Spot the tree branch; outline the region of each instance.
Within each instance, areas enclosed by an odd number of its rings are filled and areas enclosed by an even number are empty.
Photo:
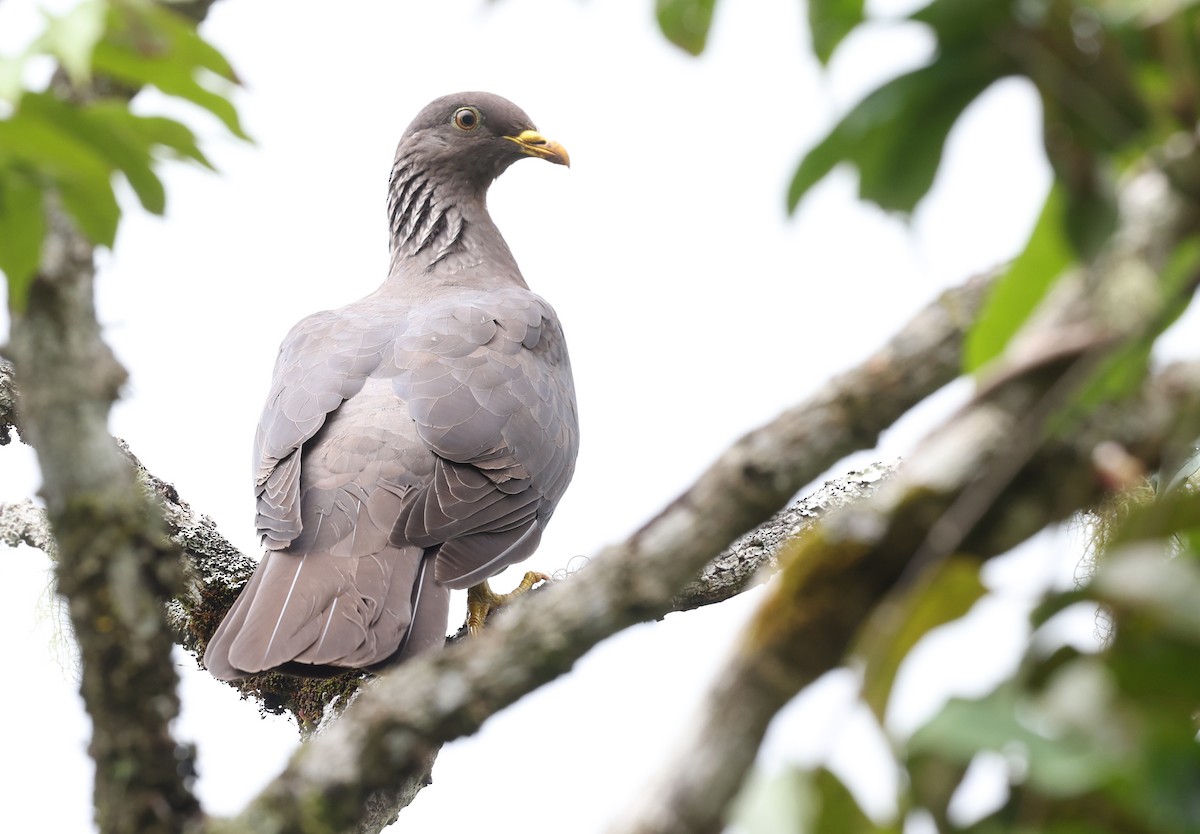
[[[1170,447],[1189,442],[1200,432],[1200,362],[1174,367],[1146,381],[1135,397],[1071,418],[1063,415],[1103,362],[1154,334],[1177,300],[1152,291],[1150,304],[1131,304],[1130,278],[1157,281],[1178,243],[1196,232],[1192,208],[1157,189],[1162,174],[1148,172],[1130,184],[1119,234],[1091,268],[1065,280],[1008,348],[1001,366],[969,406],[931,434],[874,497],[827,516],[809,535],[796,540],[783,557],[783,573],[742,635],[694,724],[698,730],[614,834],[708,834],[722,830],[726,810],[742,784],[772,717],[805,686],[843,662],[857,633],[872,614],[886,622],[891,597],[902,594],[928,570],[958,551],[984,560],[1006,551],[1048,525],[1100,500],[1107,482],[1097,471],[1096,449],[1115,442],[1146,467],[1153,467]],[[1133,198],[1153,193],[1157,211]],[[1199,276],[1192,275],[1183,291],[1193,293]]]
[[[38,270],[29,288],[25,309],[11,308],[10,356],[20,388],[21,436],[36,450],[43,480],[42,493],[57,546],[56,576],[59,591],[70,600],[69,611],[81,658],[81,692],[93,725],[89,752],[96,764],[94,802],[100,831],[133,834],[173,833],[200,819],[200,808],[186,777],[193,769],[194,751],[175,742],[169,726],[178,713],[177,676],[170,660],[172,637],[161,606],[183,587],[183,573],[178,551],[166,544],[159,515],[136,486],[134,471],[107,431],[107,418],[127,374],[102,339],[94,308],[94,248],[50,194],[46,194],[46,231]],[[0,432],[5,438],[14,419],[11,377],[4,367],[0,387]],[[60,68],[50,86],[63,101],[85,102],[95,93],[74,86]],[[112,89],[109,94],[131,98],[135,90]],[[202,15],[209,3],[200,2],[192,10]]]
[[[496,635],[463,647],[467,660],[444,659],[403,667],[399,676],[426,680],[427,692],[442,690],[441,675],[461,686],[463,673],[456,664],[483,663],[473,683],[480,691],[470,704],[447,704],[445,714],[426,716],[415,723],[420,736],[398,753],[374,782],[358,786],[357,797],[371,800],[376,818],[387,823],[428,780],[428,766],[440,742],[472,731],[490,714],[565,670],[593,644],[629,624],[725,599],[748,586],[759,565],[770,562],[782,537],[777,526],[803,524],[812,508],[801,505],[747,536],[741,545],[719,554],[723,546],[783,503],[803,485],[847,453],[873,444],[880,433],[913,405],[957,376],[962,336],[980,308],[993,276],[980,276],[942,295],[865,364],[832,380],[816,396],[739,441],[688,491],[620,548],[610,548],[600,563],[585,570],[559,603],[560,587],[535,595],[543,613],[521,614],[519,606],[490,630]],[[174,623],[188,622],[183,642],[200,649],[252,569],[251,562],[222,540],[206,518],[198,521],[170,485],[144,472],[142,478],[164,503],[172,534],[191,557],[189,592],[179,595]],[[295,679],[263,680],[258,676],[242,686],[277,706],[286,698],[277,687],[296,686]],[[817,506],[840,501],[868,488],[878,475],[828,487],[816,500]],[[306,692],[305,720],[315,721],[332,698],[346,696],[347,689]],[[344,831],[353,826],[365,803],[337,812]],[[542,626],[546,612],[561,611],[562,623],[551,635]],[[552,638],[539,655],[526,632]],[[506,648],[486,661],[492,640],[503,642]],[[304,793],[314,786],[282,780]],[[419,706],[424,702],[412,691],[404,699]],[[261,813],[262,803],[246,812],[251,819]],[[696,580],[702,568],[716,554],[720,557]],[[488,681],[504,683],[498,691]]]
[[[18,428],[16,411],[17,397],[11,362],[0,356],[0,446],[7,445],[11,440],[11,429]]]
[[[225,832],[279,829],[301,831],[354,831],[368,799],[399,784],[419,786],[430,754],[446,741],[474,732],[487,717],[564,672],[594,644],[629,625],[663,616],[686,585],[735,537],[761,522],[805,484],[850,451],[873,444],[881,432],[918,401],[957,376],[963,335],[981,305],[991,277],[979,277],[941,296],[865,364],[832,380],[817,395],[736,442],[693,486],[621,545],[606,549],[568,583],[558,583],[516,604],[480,637],[407,663],[365,688],[343,716],[294,756],[287,769],[235,820],[213,822],[211,830]]]
[[[880,432],[910,407],[957,376],[962,336],[981,306],[994,276],[986,273],[942,294],[867,362],[829,382],[815,397],[783,413],[769,426],[749,435],[725,456],[723,472],[734,472],[743,486],[756,478],[766,487],[765,507],[773,510],[803,484],[851,451],[874,444]],[[173,486],[145,470],[122,442],[118,445],[138,467],[140,481],[160,500],[171,537],[185,552],[188,582],[171,606],[172,624],[179,643],[198,655],[252,572],[255,563],[227,542],[207,517],[198,518]],[[663,611],[689,609],[722,601],[751,586],[759,567],[771,563],[778,545],[820,508],[837,504],[863,493],[881,473],[873,470],[835,482],[745,536],[687,579],[692,580]],[[258,701],[266,712],[294,714],[303,732],[316,728],[332,699],[346,700],[357,688],[362,677],[354,672],[328,681],[311,681],[270,673],[236,681],[233,686]],[[762,517],[761,506],[742,520],[729,521],[713,543],[720,547]],[[776,457],[776,448],[790,445],[792,461]],[[706,489],[719,491],[719,474],[713,474]],[[791,467],[791,472],[775,472],[777,463]],[[722,497],[718,499],[724,509],[737,506]]]

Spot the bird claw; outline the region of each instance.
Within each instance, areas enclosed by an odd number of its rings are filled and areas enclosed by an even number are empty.
[[[475,637],[482,633],[483,625],[492,612],[508,604],[516,598],[532,589],[540,583],[552,581],[550,576],[542,572],[528,571],[516,588],[506,594],[498,594],[493,591],[486,580],[468,590],[468,609],[466,625],[470,636]]]

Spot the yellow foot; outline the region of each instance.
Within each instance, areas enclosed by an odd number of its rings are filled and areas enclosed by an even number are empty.
[[[470,636],[478,636],[482,631],[484,623],[492,611],[504,606],[520,595],[530,590],[540,582],[550,581],[551,577],[541,572],[529,571],[514,590],[506,594],[497,594],[492,591],[486,580],[468,590],[468,605],[467,626]]]

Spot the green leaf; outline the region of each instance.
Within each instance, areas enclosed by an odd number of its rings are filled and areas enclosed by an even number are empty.
[[[673,43],[693,55],[698,55],[704,50],[712,21],[716,0],[657,0],[656,5],[658,23],[664,35]]]
[[[81,230],[93,243],[111,248],[114,243],[121,212],[108,177],[93,179],[80,178],[57,180],[56,187],[64,207],[71,215]]]
[[[969,45],[977,48],[999,36],[1014,23],[1013,0],[934,0],[910,16],[911,20],[928,25],[934,31],[941,49],[953,49]],[[1028,16],[1036,15],[1037,11],[1031,11]]]
[[[44,36],[44,48],[57,57],[73,82],[81,84],[90,80],[92,52],[104,33],[110,5],[100,0],[86,0],[61,17],[52,17]]]
[[[910,212],[932,186],[948,133],[964,109],[1004,72],[1001,66],[987,50],[965,50],[941,53],[931,64],[893,79],[864,98],[802,160],[789,187],[787,205],[793,212],[806,193],[838,164],[845,161],[858,168],[860,197],[888,210]]]
[[[165,192],[152,167],[154,160],[149,142],[135,130],[136,123],[114,117],[112,107],[97,111],[89,107],[80,107],[64,102],[48,93],[28,95],[23,103],[22,113],[43,120],[89,147],[112,168],[122,170],[145,209],[159,215],[165,208]]]
[[[1160,478],[1156,492],[1160,495],[1173,492],[1179,489],[1193,479],[1200,479],[1200,448],[1195,448],[1185,456],[1184,460],[1173,465],[1160,468]],[[1195,520],[1200,526],[1200,512]]]
[[[7,102],[15,107],[24,93],[22,78],[26,57],[11,58],[0,54],[0,101]]]
[[[823,768],[816,771],[812,780],[817,796],[817,804],[818,810],[813,831],[819,834],[868,834],[881,831],[864,813],[853,796],[837,777],[827,770]]]
[[[1056,184],[1047,195],[1041,214],[1024,249],[994,286],[980,316],[968,335],[964,352],[964,371],[973,373],[1001,354],[1010,340],[1045,296],[1055,281],[1074,260],[1074,253],[1065,236],[1065,201],[1062,189]]]
[[[15,312],[23,312],[26,307],[29,289],[39,264],[41,247],[45,229],[42,207],[42,188],[20,170],[0,168],[0,269],[7,277],[9,306]]]
[[[738,828],[748,834],[792,834],[798,831],[809,831],[815,810],[814,806],[815,798],[808,772],[797,768],[789,768],[779,774],[768,775],[756,770],[747,780],[731,809],[731,815]]]
[[[1089,413],[1101,404],[1128,396],[1140,388],[1150,368],[1155,340],[1182,315],[1192,302],[1194,286],[1200,273],[1200,236],[1191,236],[1177,245],[1158,277],[1158,310],[1145,330],[1107,356],[1076,398],[1072,408],[1058,422],[1069,431],[1072,418]],[[1130,273],[1150,271],[1148,265],[1141,263],[1124,265]],[[1154,279],[1153,274],[1147,274],[1145,284]]]
[[[112,187],[112,167],[91,145],[43,118],[38,112],[40,103],[31,93],[22,103],[35,102],[29,109],[23,107],[12,119],[0,120],[0,154],[46,176],[57,190],[65,207],[79,225],[81,231],[97,244],[112,246],[120,213]]]
[[[1072,796],[1094,789],[1111,778],[1119,770],[1124,752],[1109,750],[1092,738],[1075,730],[1059,726],[1032,699],[1019,697],[1011,681],[979,700],[951,699],[937,716],[915,733],[908,745],[909,755],[936,754],[966,764],[981,750],[1001,752],[1019,749],[1027,760],[1030,782],[1047,794],[1055,796]],[[1094,693],[1072,685],[1061,697],[1072,696],[1078,699],[1076,706],[1082,709]],[[1034,725],[1050,729],[1050,734],[1044,735],[1029,728]]]
[[[165,8],[155,5],[122,5],[109,20],[114,34],[97,44],[93,57],[94,69],[135,85],[152,85],[164,93],[192,102],[218,118],[233,135],[246,140],[235,106],[224,96],[200,84],[200,78],[217,77],[236,83],[236,77],[230,65],[218,51],[200,37],[191,23]]]
[[[210,170],[216,169],[199,148],[195,136],[187,126],[170,118],[153,116],[144,116],[133,114],[122,103],[108,103],[100,102],[88,108],[97,118],[110,122],[115,130],[126,130],[140,136],[147,147],[157,147],[168,148],[183,158],[192,160]]]
[[[865,660],[863,697],[878,719],[882,722],[897,672],[912,648],[932,629],[964,616],[987,591],[979,579],[978,560],[957,556],[943,562],[935,571],[930,571],[898,602],[880,608],[867,624],[856,653]]]
[[[1162,546],[1149,545],[1129,546],[1110,556],[1098,568],[1092,585],[1101,598],[1123,610],[1131,609],[1138,610],[1161,628],[1200,645],[1200,564],[1190,558],[1169,558]],[[1190,500],[1193,513],[1200,502],[1200,496]]]
[[[808,18],[814,52],[821,64],[827,64],[839,43],[857,26],[864,21],[864,0],[808,0]]]
[[[811,771],[796,767],[791,767],[776,775],[765,775],[759,770],[752,774],[732,807],[732,818],[738,829],[749,834],[794,834],[799,831],[815,834],[900,834],[896,825],[878,827],[865,815],[852,795],[838,778],[826,769]]]

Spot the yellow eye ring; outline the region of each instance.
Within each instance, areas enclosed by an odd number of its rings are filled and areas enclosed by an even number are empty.
[[[456,110],[452,119],[454,125],[461,130],[466,131],[471,131],[477,128],[482,122],[482,116],[477,108],[469,106],[465,106]]]

